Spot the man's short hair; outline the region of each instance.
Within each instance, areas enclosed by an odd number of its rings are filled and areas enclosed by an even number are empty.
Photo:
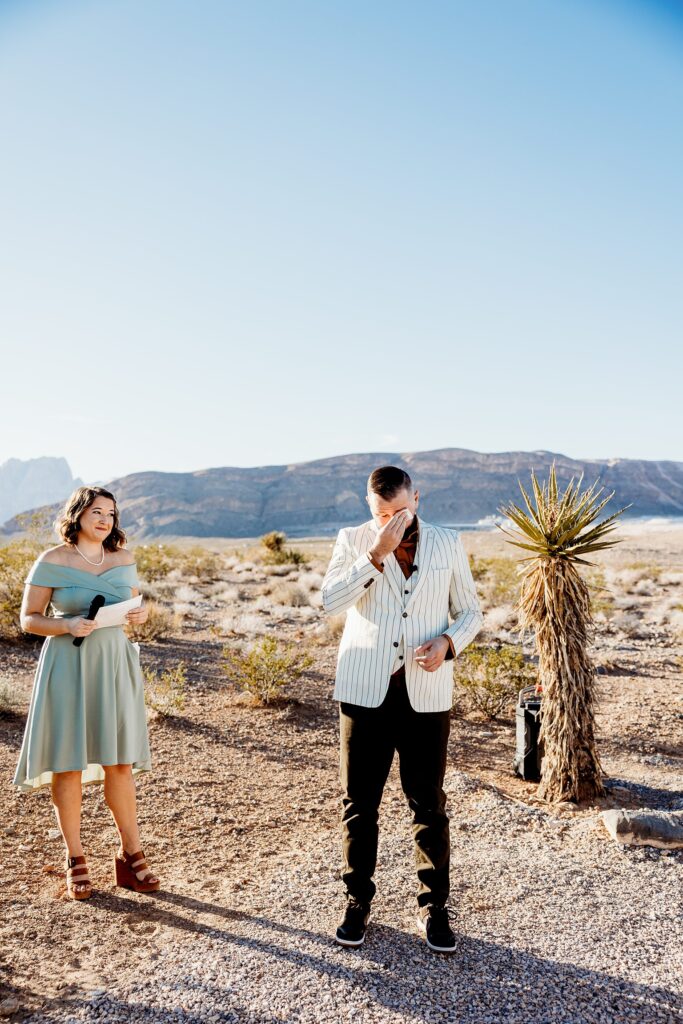
[[[412,482],[408,473],[398,467],[390,466],[384,466],[376,469],[369,475],[367,487],[368,492],[376,494],[384,500],[388,501],[392,499],[403,489],[412,490]]]

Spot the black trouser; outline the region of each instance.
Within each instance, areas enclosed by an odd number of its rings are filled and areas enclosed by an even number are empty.
[[[450,723],[450,711],[417,713],[410,704],[406,690],[405,673],[402,669],[392,679],[384,703],[375,709],[340,702],[340,754],[343,803],[342,825],[345,868],[342,876],[349,895],[364,903],[371,903],[376,888],[373,879],[377,855],[379,807],[395,751],[399,754],[401,784],[413,814],[413,830],[417,871],[419,883],[417,900],[420,907],[429,904],[444,905],[449,895],[450,825],[445,810],[446,798],[443,788]]]

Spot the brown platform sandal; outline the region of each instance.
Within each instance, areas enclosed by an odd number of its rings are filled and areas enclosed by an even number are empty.
[[[68,898],[75,900],[82,900],[91,897],[93,891],[85,856],[67,857],[66,870],[67,894]]]
[[[123,850],[115,855],[115,880],[117,885],[141,893],[156,891],[160,889],[160,880],[156,877],[147,864],[143,851],[131,854]]]

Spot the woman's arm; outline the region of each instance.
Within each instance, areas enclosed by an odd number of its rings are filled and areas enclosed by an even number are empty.
[[[88,636],[94,628],[94,623],[80,616],[72,617],[50,617],[45,614],[52,596],[52,588],[27,584],[24,591],[20,619],[21,627],[25,632],[41,636],[56,636],[70,634],[75,637],[80,636]]]

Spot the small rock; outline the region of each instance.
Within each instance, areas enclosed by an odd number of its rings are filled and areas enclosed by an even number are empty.
[[[19,1002],[16,997],[10,996],[0,1002],[0,1016],[7,1017],[16,1012],[19,1008]]]
[[[602,820],[609,834],[619,843],[627,845],[646,846],[667,849],[683,848],[683,812],[669,812],[644,809],[634,811],[613,809],[602,812]]]
[[[47,836],[49,840],[53,840],[61,838],[61,831],[57,828],[49,828],[47,831]]]

